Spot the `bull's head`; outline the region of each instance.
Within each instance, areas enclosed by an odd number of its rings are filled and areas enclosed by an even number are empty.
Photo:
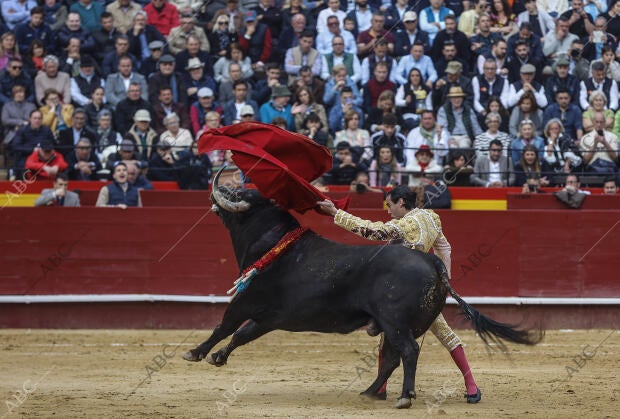
[[[226,166],[223,166],[217,173],[213,180],[212,189],[212,201],[214,202],[213,209],[216,214],[220,208],[228,212],[235,213],[244,212],[250,209],[250,203],[244,200],[235,192],[229,188],[225,187],[220,188],[218,184],[219,178]]]

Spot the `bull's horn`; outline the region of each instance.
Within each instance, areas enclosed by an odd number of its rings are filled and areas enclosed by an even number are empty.
[[[221,169],[217,173],[214,178],[212,184],[212,194],[215,201],[221,208],[229,212],[243,212],[248,210],[251,205],[247,202],[243,200],[237,202],[233,202],[227,199],[219,190],[218,181],[221,174],[227,166],[223,165]]]

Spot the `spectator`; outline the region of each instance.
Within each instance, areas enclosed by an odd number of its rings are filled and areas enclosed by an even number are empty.
[[[436,70],[439,77],[444,77],[447,66],[450,62],[457,62],[461,65],[462,71],[466,74],[470,73],[468,64],[463,60],[457,57],[457,48],[453,41],[449,40],[443,43],[441,56],[434,61],[434,66]]]
[[[593,31],[587,39],[582,54],[588,61],[600,60],[602,57],[604,47],[610,49],[615,52],[618,46],[618,41],[616,37],[610,33],[607,32],[607,20],[602,16],[598,16],[595,20],[595,26]]]
[[[255,114],[258,114],[259,108],[257,103],[253,100],[249,99],[248,92],[247,81],[239,80],[234,83],[234,98],[228,102],[225,103],[223,109],[223,117],[224,125],[231,125],[242,120],[241,110],[247,105],[251,106]],[[194,119],[194,128],[196,125],[196,119]],[[202,113],[198,112],[199,116]]]
[[[603,190],[603,194],[606,195],[616,195],[618,190],[618,186],[614,178],[609,178],[604,181]]]
[[[139,85],[140,90],[140,94],[143,100],[146,100],[148,96],[147,92],[148,92],[145,78],[140,74],[133,71],[133,63],[131,57],[123,57],[119,60],[118,67],[118,72],[108,76],[105,83],[106,96],[107,102],[115,109],[119,103],[127,98],[133,84]],[[132,114],[129,118],[133,116]]]
[[[518,22],[521,24],[527,22],[531,27],[532,33],[544,39],[547,34],[555,32],[555,23],[552,17],[547,12],[538,9],[536,0],[524,0],[526,10],[518,15]]]
[[[394,32],[397,34],[401,33],[407,29],[405,14],[410,9],[408,0],[397,0],[386,5],[382,4],[378,9],[384,11],[385,15],[385,28],[393,28]],[[411,48],[406,48],[405,55],[409,50]],[[371,2],[375,4],[375,8],[377,9],[376,2]],[[417,19],[417,12],[416,14],[416,21]],[[418,7],[418,4],[414,5]],[[397,50],[395,47],[395,53]]]
[[[377,106],[370,109],[364,125],[371,133],[371,134],[381,130],[384,116],[388,114],[396,114],[395,96],[392,90],[386,90],[379,94],[377,101]]]
[[[520,40],[515,43],[515,49],[514,53],[510,55],[506,61],[505,66],[508,70],[508,78],[512,84],[520,78],[520,71],[523,66],[530,63],[535,69],[535,74],[534,78],[537,82],[541,80],[541,64],[535,61],[531,53],[530,46],[527,41]]]
[[[132,68],[138,68],[138,62],[135,56],[129,52],[129,39],[126,34],[121,34],[116,38],[115,45],[115,50],[106,54],[103,60],[103,67],[102,72],[104,77],[107,77],[117,70],[120,59],[124,57],[129,57],[132,62]]]
[[[473,173],[473,168],[470,163],[472,161],[472,157],[470,157],[465,153],[459,150],[451,150],[448,156],[448,164],[443,167],[443,179],[452,186],[471,186],[470,178]]]
[[[376,42],[380,39],[384,39],[387,41],[388,53],[392,54],[394,51],[394,40],[391,32],[384,28],[385,21],[385,17],[382,12],[374,12],[371,21],[371,28],[360,33],[357,38],[357,55],[362,59],[368,56],[374,49]]]
[[[59,58],[61,64],[60,71],[66,73],[71,77],[73,77],[79,74],[80,65],[82,53],[80,43],[82,42],[77,38],[71,38],[67,47],[62,53]]]
[[[314,113],[319,116],[324,131],[327,132],[327,117],[325,109],[321,104],[316,103],[311,91],[308,87],[302,86],[295,91],[294,98],[294,103],[291,109],[291,113],[293,114],[295,121],[295,129],[298,133],[302,129],[304,121],[310,113]]]
[[[555,103],[548,106],[544,113],[543,125],[553,118],[558,118],[562,123],[566,134],[569,138],[576,139],[581,138],[583,135],[581,111],[576,105],[571,104],[570,92],[560,88],[556,93]],[[610,112],[610,120],[613,125],[613,112]],[[604,103],[601,107],[601,111],[603,111]],[[604,100],[604,95],[601,95]]]
[[[432,110],[424,110],[421,115],[420,125],[408,133],[405,144],[405,161],[410,162],[415,161],[415,154],[421,145],[427,145],[435,155],[436,163],[441,167],[443,159],[448,153],[448,132],[437,124]]]
[[[101,16],[104,11],[103,5],[100,2],[91,0],[79,0],[71,5],[70,10],[72,12],[78,13],[80,16],[83,28],[89,32],[93,32],[101,28]]]
[[[454,15],[454,12],[450,9],[443,6],[443,0],[430,0],[430,6],[423,9],[420,13],[420,29],[429,34],[429,40],[431,45],[433,45],[435,38],[440,31],[446,28],[445,18],[449,15]]]
[[[268,26],[257,21],[256,12],[251,10],[244,13],[244,26],[240,31],[238,35],[239,44],[250,59],[254,70],[258,71],[262,70],[264,63],[268,61],[272,53],[272,39],[271,32]]]
[[[395,104],[397,109],[397,113],[401,118],[405,125],[406,131],[410,131],[419,125],[421,113],[425,110],[432,110],[432,99],[429,88],[423,82],[422,75],[418,69],[414,67],[410,70],[407,83],[398,88],[395,98]]]
[[[460,16],[458,26],[458,30],[462,32],[469,38],[473,37],[477,32],[477,23],[482,16],[487,16],[487,11],[490,7],[486,0],[474,0],[474,7],[464,12]]]
[[[438,77],[432,61],[430,57],[424,55],[424,45],[420,42],[416,42],[412,47],[409,55],[402,57],[399,62],[395,72],[393,75],[392,81],[398,84],[404,84],[408,82],[406,78],[411,68],[415,67],[419,69],[427,86],[432,88]]]
[[[18,45],[19,51],[22,55],[26,54],[33,40],[37,39],[41,41],[46,49],[50,49],[54,47],[53,40],[53,34],[50,28],[44,21],[44,9],[41,7],[35,7],[30,10],[30,21],[19,23],[15,28],[15,36]]]
[[[438,174],[442,172],[442,167],[436,163],[433,153],[428,145],[421,145],[415,153],[415,157],[412,161],[408,161],[407,165],[405,169],[409,174],[409,186],[417,186],[431,184],[433,180],[432,175]],[[431,175],[431,177],[427,177],[427,175]]]
[[[187,89],[183,80],[183,76],[178,72],[175,71],[175,59],[170,55],[166,54],[159,59],[159,71],[150,76],[148,82],[149,100],[151,103],[155,103],[159,93],[159,89],[163,86],[169,86],[172,88],[173,98],[174,102],[185,104],[187,103]]]
[[[81,138],[75,146],[75,150],[67,156],[68,172],[69,179],[85,181],[90,180],[99,180],[97,172],[99,172],[102,168],[101,162],[93,151],[93,146],[88,138]]]
[[[210,51],[210,45],[205,33],[201,27],[195,25],[196,21],[193,13],[190,9],[184,8],[181,12],[181,18],[180,25],[171,30],[167,37],[168,46],[170,51],[173,55],[177,55],[186,48],[186,40],[191,35],[195,36],[199,43],[199,49],[208,52]]]
[[[214,78],[217,83],[223,83],[227,82],[231,83],[240,78],[247,80],[251,78],[254,74],[251,61],[249,57],[245,57],[243,51],[238,43],[231,43],[228,48],[226,55],[218,59],[214,66]],[[229,71],[231,64],[237,64],[239,67],[239,78],[232,80]]]
[[[606,70],[605,65],[601,62],[592,63],[592,76],[586,80],[581,82],[580,87],[580,105],[585,112],[589,107],[588,98],[591,97],[592,92],[597,91],[604,93],[608,107],[615,112],[618,108],[618,103],[619,97],[618,86],[616,82],[606,76]]]
[[[347,109],[344,113],[344,120],[343,129],[336,132],[334,144],[337,148],[340,143],[346,143],[356,155],[355,161],[358,161],[362,168],[367,169],[370,165],[374,154],[368,131],[364,129],[360,128],[360,115],[355,109]],[[333,128],[332,124],[329,128]]]
[[[76,76],[71,78],[71,97],[73,102],[79,106],[87,106],[91,101],[91,97],[95,89],[104,87],[104,80],[99,77],[95,72],[95,62],[91,56],[84,56],[80,61],[79,68],[80,66],[79,74]]]
[[[215,91],[216,87],[216,83],[212,77],[204,73],[204,66],[206,65],[197,58],[191,58],[185,70],[190,74],[185,76],[185,83],[187,87],[187,93],[189,102],[192,103],[198,100],[197,92],[203,88],[208,88],[212,91]]]
[[[72,126],[71,118],[73,114],[74,108],[72,104],[64,104],[60,102],[59,95],[55,89],[51,88],[45,91],[42,101],[43,105],[40,109],[43,118],[41,123],[51,129],[55,136],[60,132]]]
[[[280,3],[277,8],[274,6],[275,0],[259,0],[259,4],[253,9],[256,12],[257,20],[267,26],[270,30],[272,38],[272,43],[275,49],[277,49],[277,44],[282,28],[282,20],[283,20]]]
[[[1,119],[3,139],[3,143],[5,147],[10,145],[14,138],[19,128],[28,124],[29,120],[29,116],[32,111],[36,109],[33,103],[26,101],[25,87],[19,84],[15,84],[12,88],[11,94],[12,100],[4,104],[2,108]]]
[[[96,207],[118,207],[124,209],[128,207],[141,207],[142,205],[138,189],[128,182],[127,165],[122,162],[117,162],[113,168],[113,183],[102,187],[99,193],[96,203]]]
[[[126,34],[132,25],[135,14],[141,11],[140,5],[130,0],[116,0],[106,6],[106,12],[110,13],[114,18],[115,26],[121,33]]]
[[[32,0],[6,0],[2,2],[1,10],[3,19],[9,29],[12,30],[21,23],[28,22],[30,19],[30,11],[37,6],[36,2]]]
[[[144,176],[140,173],[140,169],[136,163],[132,162],[124,162],[127,166],[127,180],[131,185],[139,190],[154,190],[152,183]]]
[[[143,8],[147,15],[148,19],[147,24],[155,26],[160,33],[164,36],[168,36],[172,29],[173,28],[179,26],[180,21],[178,9],[166,0],[153,0]]]
[[[534,101],[539,108],[545,108],[548,103],[544,87],[538,82],[534,80],[536,69],[532,64],[526,64],[521,67],[520,72],[521,79],[518,81],[510,85],[509,99],[506,107],[511,107],[515,105],[526,92],[530,92],[534,97]]]
[[[594,129],[583,137],[580,142],[580,147],[582,154],[585,167],[588,172],[611,175],[615,174],[617,170],[618,154],[618,137],[613,133],[605,128],[605,118],[603,114],[597,113],[594,117]]]
[[[353,35],[356,36],[361,32],[369,29],[371,25],[372,11],[368,4],[368,0],[356,0],[354,5],[352,9],[347,10],[347,18],[352,20],[354,28],[352,31]],[[387,15],[386,17],[386,24],[390,25],[387,21]],[[398,17],[400,18],[400,14]]]
[[[487,106],[485,109],[488,115],[489,112],[494,112],[498,113],[501,117],[501,124],[499,128],[501,132],[509,133],[509,123],[510,115],[498,97],[491,97]],[[486,126],[483,128],[487,128]]]
[[[71,99],[70,78],[68,74],[59,71],[59,62],[58,58],[52,55],[47,55],[44,60],[44,69],[35,77],[35,92],[38,103],[43,103],[42,101],[45,91],[49,88],[55,88],[60,93],[60,100],[64,103],[69,103]]]
[[[181,151],[178,156],[178,183],[180,188],[186,190],[204,190],[208,189],[210,181],[212,167],[209,159],[207,153],[199,154],[198,149],[198,144],[195,140],[191,145],[190,149],[185,151]]]
[[[445,54],[444,49],[447,44],[450,44],[454,46],[454,51],[452,56],[445,59],[448,61],[457,60],[463,64],[464,68],[468,68],[471,60],[470,53],[470,42],[466,35],[457,29],[456,17],[453,15],[448,15],[445,19],[445,29],[438,33],[434,41],[431,55],[434,61],[440,60]],[[436,66],[440,74],[439,68]]]
[[[528,92],[522,96],[517,104],[513,109],[510,118],[510,134],[516,138],[519,134],[521,120],[529,120],[534,124],[536,136],[542,135],[543,125],[543,112],[537,105],[534,96],[529,92]]]
[[[180,127],[186,130],[190,129],[191,125],[186,106],[182,104],[173,101],[172,87],[168,86],[161,86],[159,90],[157,101],[153,105],[153,112],[154,120],[152,126],[159,136],[166,128],[164,122],[164,118],[174,113],[179,121],[180,123]]]
[[[166,129],[167,130],[160,134],[160,141],[170,145],[175,158],[178,159],[179,154],[183,151],[188,150],[192,143],[193,139],[191,132],[187,129],[181,127],[179,116],[174,112],[169,114],[164,118],[163,123]]]
[[[131,82],[127,93],[127,97],[118,103],[114,117],[114,125],[117,131],[123,135],[129,130],[134,120],[134,116],[138,110],[142,109],[147,110],[151,116],[153,113],[153,109],[150,103],[142,98],[142,88],[140,83],[135,82]]]
[[[447,97],[449,101],[439,109],[437,119],[439,124],[442,128],[447,130],[449,137],[449,148],[470,149],[476,136],[482,132],[476,117],[475,112],[465,101],[466,95],[461,87],[457,86],[451,87]]]
[[[158,70],[158,65],[159,59],[163,56],[164,48],[164,42],[155,40],[157,41],[151,41],[148,45],[150,56],[142,60],[140,67],[140,71],[144,76],[147,79]],[[147,94],[147,88],[143,91]]]
[[[497,76],[497,65],[495,60],[490,58],[484,61],[483,74],[477,76],[472,79],[472,89],[474,97],[473,102],[473,106],[476,111],[484,117],[486,114],[486,108],[491,97],[498,97],[504,106],[508,99],[508,91],[509,93],[508,82],[503,78]]]
[[[287,31],[287,28],[298,34],[306,28],[314,31],[316,27],[315,19],[316,15],[310,11],[306,1],[298,0],[292,0],[283,5],[282,12],[283,24],[282,26],[283,30],[280,34],[280,43],[284,40],[288,39],[290,41],[292,37],[290,31]],[[300,17],[303,18],[303,26],[300,28],[297,27],[301,21]],[[284,47],[284,51],[290,47],[296,45],[288,44]],[[281,49],[284,46],[279,45]]]
[[[213,61],[208,52],[201,50],[200,41],[197,36],[190,34],[185,38],[185,49],[179,52],[176,56],[176,68],[180,70],[185,70],[184,77],[190,76],[186,69],[190,60],[197,59],[203,63],[203,73],[206,68],[208,76],[213,76]],[[215,89],[215,84],[211,87]]]
[[[378,149],[375,157],[372,162],[369,169],[369,184],[371,187],[394,186],[400,184],[401,172],[401,166],[397,160],[393,153],[393,149],[387,146],[383,146]]]
[[[136,146],[140,161],[149,161],[153,153],[153,146],[158,143],[159,138],[155,130],[150,125],[151,120],[151,115],[147,109],[139,109],[133,118],[134,123],[127,132],[127,138],[131,139]]]
[[[323,101],[324,94],[325,90],[325,84],[320,78],[313,75],[310,67],[306,66],[302,66],[300,69],[300,75],[298,79],[293,83],[295,89],[296,89],[302,86],[306,86],[310,88],[317,102],[325,105]]]
[[[230,45],[237,42],[236,32],[230,30],[230,19],[226,14],[221,14],[215,17],[215,21],[211,32],[207,33],[207,37],[211,48],[212,55],[221,58],[226,56],[229,51]]]
[[[116,38],[122,33],[114,26],[114,18],[112,14],[104,11],[101,15],[100,20],[100,28],[92,32],[95,43],[95,50],[94,55],[100,63],[106,55],[115,50]]]
[[[319,35],[320,34],[328,30],[329,18],[332,16],[336,16],[339,22],[340,27],[342,27],[346,16],[346,12],[340,9],[340,0],[327,0],[327,7],[319,12],[317,19],[316,29]]]
[[[467,105],[471,107],[473,104],[474,93],[472,87],[472,82],[470,78],[463,75],[463,65],[457,61],[450,61],[446,69],[446,75],[441,77],[435,84],[435,88],[433,91],[433,100],[434,108],[437,109],[445,103],[447,102],[448,94],[453,87],[460,87],[465,94]]]
[[[397,117],[393,114],[387,114],[383,116],[382,123],[377,131],[370,137],[370,141],[373,147],[373,152],[375,159],[379,156],[380,148],[387,147],[390,149],[390,154],[396,159],[399,164],[404,165],[405,163],[404,150],[406,139],[406,137],[398,131],[397,127],[398,121]]]
[[[493,141],[498,140],[503,150],[503,155],[508,157],[508,151],[511,145],[511,137],[505,132],[499,131],[501,124],[502,118],[499,113],[494,112],[490,112],[486,114],[485,122],[488,130],[476,136],[473,144],[477,158],[489,156],[489,151],[490,145]]]
[[[514,182],[515,176],[512,162],[506,156],[506,152],[500,139],[494,139],[489,143],[487,155],[478,155],[475,164],[473,173],[470,177],[471,183],[478,186],[491,187],[502,187],[511,186]]]
[[[318,51],[312,47],[313,43],[313,33],[310,31],[304,31],[300,36],[299,45],[288,49],[286,55],[284,62],[285,66],[285,70],[288,75],[289,84],[293,82],[295,78],[299,76],[299,70],[303,65],[307,65],[311,68],[313,75],[320,76],[322,71],[322,62]],[[334,39],[339,39],[343,47],[339,49],[340,53],[337,58],[341,61],[347,58],[357,60],[355,56],[347,57],[343,53],[344,47],[341,37],[334,37]],[[331,61],[332,65],[336,62],[336,57],[333,55]],[[357,61],[358,69],[359,71],[359,61]]]
[[[521,41],[526,43],[530,49],[531,62],[539,65],[544,64],[544,59],[542,43],[542,38],[538,34],[533,32],[532,25],[530,22],[525,22],[520,24],[519,31],[513,35],[508,40],[508,48],[511,53],[510,55],[514,57],[517,44]],[[554,24],[554,30],[555,28],[555,22]]]
[[[61,154],[54,151],[54,146],[52,141],[46,140],[36,146],[31,154],[27,158],[25,164],[25,169],[30,172],[30,177],[39,180],[54,179],[58,173],[65,171],[68,166],[65,160]]]
[[[501,34],[505,38],[515,31],[516,26],[515,22],[516,18],[507,0],[494,0],[491,4],[491,11],[490,15],[491,19],[491,31]]]
[[[350,145],[347,141],[342,141],[335,144],[336,150],[333,168],[327,173],[327,177],[329,184],[336,185],[350,185],[355,179],[357,174],[361,169],[355,161]]]
[[[593,61],[590,65],[590,76],[592,73],[592,65],[596,62],[602,62],[605,66],[605,76],[613,80],[617,82],[616,83],[620,82],[620,63],[615,61],[615,54],[614,49],[608,46],[603,46],[601,53],[601,59]]]
[[[332,70],[332,77],[327,82],[325,86],[325,91],[323,97],[323,103],[331,112],[331,108],[337,103],[337,98],[341,95],[344,88],[346,87],[350,88],[353,93],[352,99],[354,104],[359,107],[362,103],[362,98],[356,85],[347,74],[347,70],[345,66],[341,64],[334,66]]]
[[[511,148],[511,157],[513,162],[518,162],[521,158],[523,151],[526,147],[532,145],[537,151],[541,158],[544,147],[544,140],[540,137],[536,135],[535,127],[533,121],[529,119],[523,119],[519,124],[519,132],[517,137],[512,141]],[[523,184],[521,183],[516,186],[520,186]]]
[[[53,188],[46,188],[41,191],[41,195],[36,199],[34,205],[37,207],[53,206],[68,207],[79,207],[80,205],[79,195],[76,193],[68,190],[68,177],[66,173],[60,173],[55,177]]]
[[[392,74],[396,69],[397,65],[397,61],[387,54],[387,42],[384,40],[377,40],[374,51],[362,61],[361,68],[361,81],[362,85],[366,84],[374,73],[375,66],[380,62],[385,63],[387,67],[390,78],[394,79]]]
[[[165,40],[164,36],[159,32],[155,26],[147,23],[147,15],[145,11],[139,11],[133,16],[132,25],[126,33],[129,41],[129,52],[141,62],[148,59],[151,55],[151,50],[149,46],[152,42],[158,41],[163,43]],[[141,66],[138,66],[145,77],[149,77],[143,70]]]
[[[291,112],[292,106],[288,103],[291,97],[291,91],[285,86],[274,86],[272,90],[271,100],[260,107],[259,111],[260,117],[260,121],[264,123],[271,123],[275,117],[279,116],[283,118],[287,121],[287,129],[293,131],[295,130],[294,120]]]
[[[574,140],[564,134],[564,127],[560,119],[554,117],[545,124],[544,135],[546,139],[546,143],[544,151],[543,158],[554,172],[565,174],[577,169],[581,164],[582,160],[578,149],[574,150]]]
[[[0,72],[0,107],[10,101],[12,89],[15,85],[21,85],[26,91],[26,100],[30,102],[34,102],[34,90],[32,80],[23,70],[23,62],[16,58],[12,58],[9,62],[5,69]]]
[[[608,2],[609,8],[607,12],[600,14],[607,19],[607,30],[613,34],[614,36],[619,37],[620,35],[620,19],[617,17],[620,16],[620,5],[618,0]]]
[[[72,153],[79,140],[85,138],[89,140],[94,145],[96,141],[96,134],[85,126],[86,122],[86,114],[83,108],[76,108],[73,112],[71,119],[71,125],[66,129],[59,132],[56,149],[62,154],[66,161],[71,153]]]
[[[152,181],[171,181],[178,182],[177,160],[172,150],[171,144],[164,141],[154,145],[155,150],[151,155],[149,162],[149,167],[148,178]]]
[[[548,103],[551,103],[556,97],[557,91],[561,89],[569,92],[571,97],[571,103],[575,105],[579,106],[579,85],[580,81],[573,75],[569,73],[570,63],[568,59],[564,57],[560,57],[556,62],[553,76],[549,77],[545,83],[545,90],[547,97]]]
[[[44,21],[50,28],[54,33],[60,29],[65,23],[68,14],[67,9],[62,3],[56,0],[45,0],[43,6],[45,14]]]
[[[594,28],[593,19],[587,14],[583,8],[583,0],[572,0],[570,9],[561,14],[560,18],[568,21],[569,25],[569,32],[580,38],[584,38],[589,36],[593,32]]]
[[[30,46],[23,58],[23,68],[25,75],[29,78],[29,82],[32,83],[32,79],[35,77],[38,72],[43,70],[43,65],[44,57],[47,55],[45,49],[43,42],[37,39],[32,41]],[[34,98],[34,87],[31,94]],[[34,99],[32,100],[34,103]]]
[[[112,115],[109,109],[101,109],[97,116],[96,123],[98,124],[94,127],[91,126],[91,130],[95,132],[95,151],[99,157],[104,150],[109,147],[114,147],[121,142],[122,138],[120,134],[112,128]]]
[[[42,124],[42,115],[40,111],[36,109],[30,112],[28,124],[21,127],[17,132],[12,142],[11,148],[13,153],[13,167],[8,177],[11,181],[17,178],[21,178],[24,170],[25,162],[27,158],[33,151],[38,144],[43,143],[53,143],[54,135],[50,129]]]
[[[416,11],[408,11],[404,13],[403,18],[404,30],[396,32],[394,36],[394,56],[398,57],[407,55],[415,42],[420,42],[424,44],[424,49],[425,53],[430,52],[430,41],[427,33],[418,28],[418,17]],[[390,15],[385,15],[388,20]],[[393,26],[388,23],[389,27]]]
[[[491,30],[491,18],[487,14],[480,17],[478,24],[478,29],[477,34],[471,37],[470,40],[471,45],[470,49],[475,56],[482,56],[486,58],[492,53],[493,47],[497,45],[501,39],[503,42],[503,37],[498,33]],[[504,54],[506,49],[506,43],[503,44]],[[503,62],[497,66],[499,68],[503,67]]]
[[[104,102],[104,91],[103,87],[99,86],[94,88],[91,94],[90,98],[88,102],[84,107],[87,117],[86,124],[88,128],[92,130],[96,130],[98,123],[98,116],[100,112],[104,109],[111,109],[109,105]]]
[[[374,75],[365,86],[364,93],[364,105],[365,109],[370,109],[377,106],[378,99],[382,92],[387,91],[394,92],[396,85],[389,80],[388,67],[384,62],[379,62],[374,69]]]
[[[296,132],[298,132],[308,137],[314,141],[319,144],[327,147],[331,149],[333,146],[333,140],[327,130],[327,126],[323,124],[320,117],[316,113],[310,112],[303,121],[302,128]]]
[[[82,27],[81,19],[79,14],[71,11],[67,16],[65,24],[57,33],[56,51],[64,51],[68,46],[72,38],[79,39],[80,43],[81,52],[90,54],[95,52],[95,41],[89,31]]]
[[[197,94],[198,100],[193,103],[190,108],[190,119],[193,132],[198,133],[207,121],[206,119],[209,113],[213,112],[218,114],[217,119],[218,123],[220,121],[223,110],[221,106],[214,100],[214,93],[210,88],[204,87],[199,90]]]
[[[337,16],[333,15],[327,19],[328,30],[320,33],[316,38],[316,48],[320,54],[325,55],[329,54],[333,52],[333,38],[337,36],[341,37],[344,43],[343,48],[346,53],[357,55],[357,44],[352,34],[348,30],[341,29],[342,25]]]
[[[573,41],[577,40],[578,36],[569,32],[570,20],[562,15],[557,21],[555,31],[546,35],[543,44],[543,54],[549,59],[555,61],[561,56],[565,56],[569,54],[569,49],[571,48]]]
[[[545,186],[549,184],[547,176],[551,171],[545,161],[541,161],[539,157],[539,151],[534,144],[527,144],[523,149],[517,163],[514,168],[515,172],[515,181],[514,186],[523,186],[523,193],[532,192],[538,192],[538,186]]]
[[[106,167],[112,173],[116,164],[122,162],[127,165],[132,164],[141,165],[136,149],[136,144],[130,139],[123,139],[114,147],[110,147],[105,150],[103,154],[108,156],[105,160]],[[145,166],[149,163],[145,162]]]

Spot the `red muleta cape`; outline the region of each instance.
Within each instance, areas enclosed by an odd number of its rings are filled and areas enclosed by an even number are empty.
[[[316,143],[307,137],[272,125],[255,122],[245,122],[216,129],[211,129],[201,135],[198,145],[200,154],[216,150],[233,150],[232,159],[240,170],[250,178],[264,197],[275,200],[282,208],[304,212],[310,209],[315,209],[317,201],[330,199],[309,183],[318,178],[332,168],[332,156],[327,148]],[[338,209],[346,209],[349,199],[333,201]]]

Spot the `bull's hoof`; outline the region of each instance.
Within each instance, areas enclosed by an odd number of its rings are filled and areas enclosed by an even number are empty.
[[[467,398],[467,403],[474,404],[480,402],[481,398],[481,392],[479,388],[477,388],[476,394],[468,395],[467,393],[465,396],[466,400]]]
[[[205,356],[198,353],[193,350],[189,350],[191,351],[187,351],[183,356],[183,359],[187,361],[193,362],[197,362],[201,361],[204,357]]]
[[[214,353],[209,357],[207,357],[207,362],[212,365],[219,367],[225,365],[226,363],[226,358],[225,358],[218,353]]]
[[[396,403],[395,408],[400,409],[406,409],[411,407],[412,405],[412,399],[410,398],[399,398]]]
[[[365,391],[360,393],[360,396],[363,397],[373,400],[386,400],[387,396],[386,392],[379,393],[367,391]]]

